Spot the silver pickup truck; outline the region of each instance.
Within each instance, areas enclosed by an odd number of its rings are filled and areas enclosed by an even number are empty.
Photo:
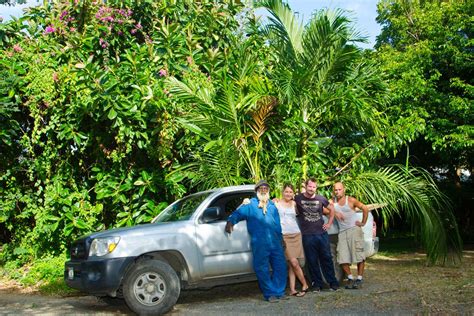
[[[155,315],[165,313],[174,306],[182,289],[197,288],[208,288],[218,285],[249,281],[256,279],[252,266],[252,257],[249,238],[245,224],[235,225],[232,235],[223,233],[227,217],[247,198],[254,196],[254,185],[242,185],[211,190],[190,195],[175,202],[168,207],[149,224],[103,231],[84,236],[73,242],[70,248],[70,260],[65,263],[64,279],[68,286],[90,294],[101,296],[123,297],[131,310],[141,315]]]

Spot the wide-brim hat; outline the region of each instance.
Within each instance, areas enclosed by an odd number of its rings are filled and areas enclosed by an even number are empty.
[[[269,188],[270,188],[269,184],[264,180],[262,180],[258,181],[255,185],[255,191],[257,191],[259,187],[264,186],[268,187]]]

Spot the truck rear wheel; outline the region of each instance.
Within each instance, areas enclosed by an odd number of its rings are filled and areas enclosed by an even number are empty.
[[[162,314],[168,311],[175,305],[180,293],[180,284],[179,279],[176,273],[167,263],[157,260],[143,260],[136,263],[127,274],[124,280],[123,291],[124,298],[130,309],[140,315],[157,315]]]

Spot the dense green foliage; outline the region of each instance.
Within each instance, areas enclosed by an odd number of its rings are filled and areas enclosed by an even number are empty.
[[[234,18],[242,6],[230,3],[181,1],[107,2],[107,6],[84,0],[76,7],[75,3],[33,8],[19,20],[1,26],[0,38],[4,52],[1,58],[1,130],[0,134],[1,168],[1,221],[5,240],[9,241],[7,252],[28,260],[45,252],[62,253],[68,241],[86,232],[113,226],[121,226],[147,222],[170,201],[187,192],[179,178],[165,177],[181,154],[173,144],[184,137],[175,122],[181,110],[168,97],[163,85],[165,77],[172,73],[179,76],[194,64],[205,72],[211,72],[228,58],[228,47],[240,23]]]
[[[472,17],[474,13],[474,2],[461,0],[451,1],[410,1],[394,0],[380,2],[378,6],[378,20],[382,25],[382,31],[377,40],[377,49],[372,56],[380,63],[382,71],[390,82],[391,100],[390,116],[416,120],[420,123],[413,125],[419,132],[416,137],[409,146],[410,160],[430,172],[442,181],[443,190],[449,195],[454,205],[458,222],[462,223],[462,234],[466,241],[473,242],[472,209],[474,161],[474,44],[473,40],[474,28]]]
[[[423,131],[421,139],[416,140],[419,150],[413,154],[433,151],[436,156],[436,166],[450,169],[451,174],[461,167],[473,171],[474,143],[474,69],[473,44],[474,25],[472,19],[474,12],[474,2],[461,0],[451,1],[392,0],[390,1],[381,1],[378,6],[378,22],[382,24],[382,32],[377,39],[377,50],[375,55],[388,79],[392,90],[392,115],[419,117],[423,123],[418,128]],[[433,159],[425,165],[433,167]]]
[[[426,174],[406,167],[379,170],[379,158],[391,156],[424,132],[426,120],[414,106],[415,115],[410,115],[410,105],[393,90],[389,69],[382,69],[355,45],[364,39],[357,34],[343,11],[319,11],[306,26],[302,24],[288,6],[278,1],[256,2],[271,13],[270,21],[262,26],[250,10],[237,1],[148,0],[144,1],[80,1],[35,7],[19,19],[0,25],[1,58],[0,109],[0,241],[4,243],[1,261],[16,260],[20,263],[50,255],[58,256],[64,253],[69,241],[90,231],[147,222],[174,199],[195,190],[227,185],[248,183],[265,177],[276,185],[289,181],[297,183],[310,174],[321,180],[323,194],[328,192],[328,185],[339,179],[346,180],[352,194],[367,202],[386,202],[389,206],[378,214],[386,221],[398,211],[410,217],[433,262],[446,255],[449,242],[460,250],[457,227],[436,186]],[[440,209],[448,214],[444,222]],[[419,194],[407,191],[410,186]]]

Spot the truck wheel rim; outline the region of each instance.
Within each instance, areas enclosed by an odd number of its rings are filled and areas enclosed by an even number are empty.
[[[166,292],[166,283],[160,275],[156,273],[148,272],[149,273],[144,273],[139,276],[134,283],[133,287],[133,291],[136,298],[140,303],[149,306],[153,306],[161,303],[162,299]]]

